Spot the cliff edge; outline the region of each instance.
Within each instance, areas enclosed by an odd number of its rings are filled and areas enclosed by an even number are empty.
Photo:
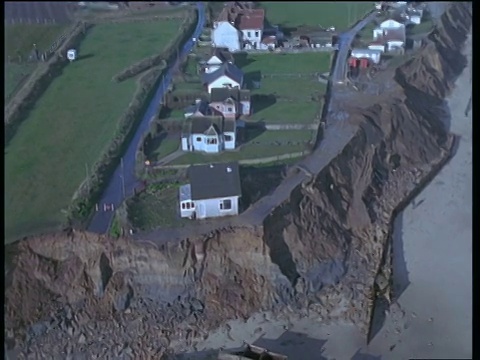
[[[138,358],[160,357],[176,338],[192,346],[197,338],[208,336],[209,330],[232,318],[247,318],[256,311],[290,312],[315,317],[322,321],[350,321],[368,333],[374,302],[379,296],[389,301],[397,295],[391,291],[390,228],[394,216],[416,191],[429,181],[454,152],[455,137],[448,132],[448,112],[444,100],[467,62],[460,51],[472,25],[472,3],[454,3],[445,12],[439,25],[430,35],[419,53],[390,74],[392,85],[387,92],[357,107],[350,104],[348,111],[358,126],[355,135],[342,152],[324,170],[294,190],[287,201],[270,214],[260,226],[233,227],[159,248],[152,244],[71,231],[27,239],[5,248],[12,261],[6,272],[7,288],[5,298],[5,336],[7,347],[26,353],[67,354],[101,358],[131,356]]]

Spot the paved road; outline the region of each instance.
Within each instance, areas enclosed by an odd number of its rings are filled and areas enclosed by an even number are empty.
[[[149,128],[151,120],[157,112],[161,100],[172,79],[172,66],[160,84],[125,154],[123,158],[123,169],[121,164],[119,164],[103,194],[99,206],[100,211],[96,212],[88,228],[88,231],[99,233],[106,233],[108,230],[113,218],[114,212],[110,211],[102,212],[103,204],[113,204],[115,208],[119,206],[125,198],[133,195],[135,188],[140,184],[135,174],[135,159],[136,151],[143,135]],[[185,44],[178,57],[183,58],[190,52],[194,45],[193,38],[198,38],[204,26],[205,18],[204,6],[201,2],[197,3],[198,14],[198,22],[192,38]]]
[[[331,77],[333,84],[341,83],[346,79],[347,60],[348,54],[351,47],[352,42],[358,32],[370,22],[374,20],[378,12],[374,11],[367,16],[361,20],[349,30],[341,34],[338,41],[339,50],[337,51],[336,58]]]

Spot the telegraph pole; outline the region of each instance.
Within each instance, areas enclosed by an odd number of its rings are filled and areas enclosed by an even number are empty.
[[[126,196],[125,186],[124,171],[123,156],[121,159],[121,172],[122,186],[123,198],[124,200]]]

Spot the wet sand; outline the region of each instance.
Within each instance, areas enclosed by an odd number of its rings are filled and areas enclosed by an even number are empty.
[[[466,42],[465,53],[469,59],[469,64],[457,81],[455,90],[448,100],[451,114],[450,131],[461,136],[456,154],[437,176],[396,219],[394,239],[394,262],[395,288],[399,293],[398,303],[392,306],[383,326],[368,346],[356,328],[350,325],[324,325],[314,319],[286,320],[266,320],[263,314],[256,315],[246,322],[234,321],[229,323],[231,330],[223,328],[211,334],[207,340],[197,345],[197,356],[187,355],[189,359],[204,358],[209,349],[228,348],[238,348],[246,341],[289,356],[293,360],[351,359],[356,360],[427,358],[448,359],[471,358],[472,354],[472,116],[469,103],[471,96],[471,38]]]

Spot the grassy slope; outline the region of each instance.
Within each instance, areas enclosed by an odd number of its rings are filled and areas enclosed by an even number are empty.
[[[291,27],[303,25],[328,27],[333,26],[339,30],[346,29],[367,12],[374,8],[374,2],[315,2],[261,2],[260,6],[266,9],[266,15],[270,23]]]
[[[47,25],[21,24],[9,25],[4,25],[5,33],[4,43],[5,59],[11,56],[12,61],[17,61],[19,53],[25,62],[33,49],[33,44],[37,44],[37,49],[41,52],[46,51],[61,34],[66,30],[68,26],[62,25]],[[35,68],[35,64],[29,63],[19,64],[5,62],[5,70],[4,99],[7,99],[16,89],[17,85],[29,75]]]
[[[6,241],[10,241],[21,235],[44,230],[63,222],[62,208],[66,208],[79,185],[85,178],[85,163],[91,166],[112,138],[120,116],[126,109],[135,91],[136,85],[133,79],[117,84],[111,81],[112,76],[127,66],[143,58],[159,52],[177,33],[180,21],[117,24],[102,24],[94,28],[81,45],[79,55],[92,55],[66,67],[62,75],[54,81],[44,94],[5,151],[5,224]]]

